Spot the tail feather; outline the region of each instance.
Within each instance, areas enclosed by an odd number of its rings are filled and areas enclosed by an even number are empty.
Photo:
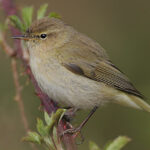
[[[140,109],[145,111],[150,112],[150,105],[142,99],[138,97],[134,96],[130,96],[133,102],[138,106],[139,106]]]
[[[116,101],[115,102],[121,105],[128,106],[126,107],[131,107],[137,109],[143,110],[149,112],[150,112],[150,105],[141,98],[133,95],[119,92],[120,93],[116,94],[115,99]]]

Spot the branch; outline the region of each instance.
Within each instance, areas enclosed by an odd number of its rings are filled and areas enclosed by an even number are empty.
[[[16,59],[14,59],[14,56],[16,56],[16,51],[11,48],[7,43],[4,38],[4,34],[2,33],[0,36],[0,43],[3,49],[7,55],[11,58],[12,58],[11,61],[12,72],[14,81],[15,89],[16,89],[16,93],[15,100],[17,101],[21,116],[22,121],[24,126],[25,131],[27,132],[29,131],[29,127],[26,115],[24,110],[24,106],[22,97],[21,92],[22,88],[19,82],[19,77],[17,69],[17,66]],[[35,146],[32,143],[31,146],[34,150],[36,150]]]
[[[19,106],[21,117],[24,127],[26,132],[29,132],[30,131],[27,119],[25,112],[24,107],[22,96],[21,94],[22,88],[19,82],[19,77],[17,69],[17,64],[15,59],[13,58],[12,57],[11,64],[12,70],[14,81],[15,86],[16,90],[16,94],[15,99],[17,102]],[[36,148],[31,142],[31,147],[35,150],[36,150]]]
[[[4,39],[4,35],[3,32],[1,36],[0,34],[0,40],[2,48],[8,56],[13,57],[11,56],[15,56],[16,52],[10,47],[9,46]]]
[[[14,58],[12,58],[11,63],[12,70],[14,82],[16,90],[16,94],[15,99],[18,103],[21,115],[22,120],[24,127],[27,132],[29,131],[29,127],[26,115],[25,114],[24,106],[21,93],[22,89],[22,88],[19,82],[19,78],[17,70],[17,66],[16,61]]]

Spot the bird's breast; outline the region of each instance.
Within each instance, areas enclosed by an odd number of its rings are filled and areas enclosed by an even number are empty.
[[[70,106],[80,108],[91,108],[104,102],[104,100],[103,102],[104,97],[103,93],[100,91],[102,90],[104,85],[97,82],[81,76],[79,75],[74,74],[68,70],[60,64],[55,60],[53,60],[43,61],[39,59],[34,57],[34,58],[30,60],[30,63],[31,69],[33,73],[38,84],[42,90],[44,92],[51,98],[55,101],[66,106]]]

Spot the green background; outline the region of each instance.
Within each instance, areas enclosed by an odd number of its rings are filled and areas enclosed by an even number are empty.
[[[134,84],[147,98],[149,103],[150,103],[150,47],[150,0],[81,0],[27,0],[16,0],[17,7],[20,9],[25,6],[33,5],[35,9],[39,8],[43,3],[47,2],[49,5],[48,12],[53,11],[59,13],[68,24],[70,24],[77,29],[77,30],[86,34],[101,44],[107,51],[111,59],[130,79]],[[91,140],[96,142],[100,146],[104,145],[109,140],[113,139],[119,135],[128,135],[133,140],[123,150],[150,150],[150,114],[140,111],[115,105],[109,105],[99,109],[86,125],[82,132],[85,138],[85,140],[83,144],[79,146],[79,150],[88,150],[88,141]],[[10,60],[0,48],[0,150],[21,150],[32,149],[28,143],[19,142],[22,137],[26,134],[24,130],[17,104],[14,100],[15,93],[10,64]],[[31,84],[26,85],[27,79],[26,77],[20,75],[21,83],[23,86],[23,97],[25,108],[25,112],[28,119],[30,128],[34,130],[37,117],[42,117],[43,115],[39,109],[40,103],[39,99],[35,96],[33,88]],[[74,121],[74,125],[78,125],[83,119],[88,112],[80,111]],[[4,22],[5,16],[0,17],[0,22]],[[18,69],[23,71],[22,66]],[[4,14],[0,11],[1,16]]]

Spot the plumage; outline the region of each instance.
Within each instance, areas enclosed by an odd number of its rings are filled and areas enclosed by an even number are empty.
[[[105,53],[102,47],[101,47],[95,43],[90,39],[86,37],[82,34],[78,34],[73,37],[71,42],[66,44],[68,48],[68,44],[72,45],[71,46],[71,50],[69,50],[69,49],[65,47],[60,50],[64,52],[60,55],[68,55],[67,60],[63,59],[62,58],[62,63],[64,63],[66,67],[67,68],[71,71],[89,78],[96,81],[105,83],[106,84],[119,90],[132,94],[141,98],[143,98],[142,94],[137,90],[129,80],[115,65],[111,63],[108,57]],[[76,36],[81,36],[81,38],[77,38]],[[76,43],[78,43],[78,47],[76,47]],[[76,59],[72,59],[73,57],[78,58]],[[87,44],[89,43],[93,43],[91,45]],[[66,56],[62,56],[63,58]]]
[[[80,68],[80,67],[74,64],[68,64],[64,65],[71,71],[76,73],[80,75],[82,75],[96,81],[101,82],[102,82],[119,90],[126,92],[130,94],[132,94],[141,98],[143,98],[142,94],[138,91],[137,91],[133,85],[122,73],[117,70],[116,70],[108,65],[102,62],[97,66],[92,66],[91,71],[89,72],[84,72],[84,68]]]
[[[138,91],[124,74],[111,62],[104,49],[96,42],[85,35],[77,31],[72,27],[68,25],[59,19],[53,18],[45,18],[40,20],[33,23],[26,34],[26,36],[31,35],[39,37],[39,39],[30,39],[27,43],[30,55],[30,65],[33,73],[39,85],[44,92],[54,100],[67,106],[79,108],[91,108],[95,106],[103,105],[107,102],[114,102],[119,104],[133,107],[150,111],[150,106],[145,102],[144,102],[142,94]],[[40,39],[40,34],[47,34],[47,39]],[[42,22],[44,24],[42,27]]]

